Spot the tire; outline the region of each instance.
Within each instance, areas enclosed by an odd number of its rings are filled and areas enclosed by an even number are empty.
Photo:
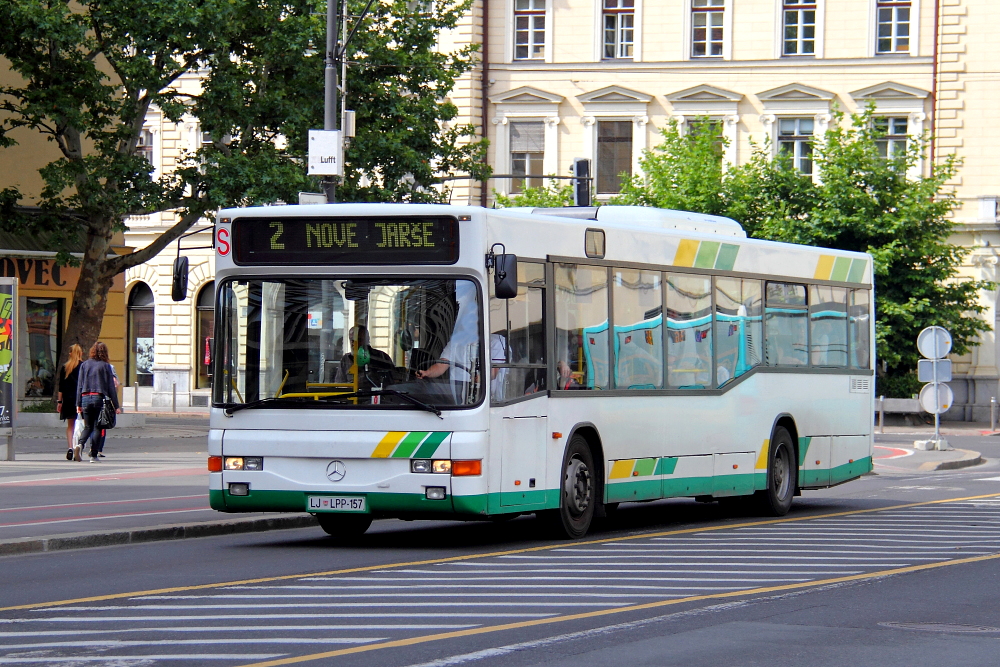
[[[766,516],[785,516],[791,507],[797,484],[797,475],[798,469],[792,437],[786,428],[777,426],[770,442],[767,473],[767,489],[755,493],[759,511]]]
[[[338,539],[347,540],[359,537],[367,531],[373,520],[371,514],[346,514],[325,513],[316,515],[320,526],[328,535]]]
[[[597,501],[598,483],[592,455],[587,442],[582,436],[574,436],[568,444],[564,459],[559,509],[549,511],[541,515],[551,532],[559,538],[577,539],[584,536],[591,526]]]

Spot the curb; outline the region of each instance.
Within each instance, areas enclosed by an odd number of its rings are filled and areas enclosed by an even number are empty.
[[[317,526],[317,520],[313,515],[300,515],[236,520],[220,522],[180,524],[106,532],[97,531],[38,537],[22,538],[0,542],[0,556],[19,555],[55,551],[193,538]]]
[[[927,462],[920,465],[919,470],[924,471],[952,470],[979,465],[985,462],[981,454],[977,451],[957,449],[954,451],[963,452],[963,457],[959,459],[936,463],[932,462]]]

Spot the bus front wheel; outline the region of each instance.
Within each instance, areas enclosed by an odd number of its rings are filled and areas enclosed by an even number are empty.
[[[546,512],[542,517],[558,536],[573,539],[583,537],[589,529],[593,518],[596,503],[597,483],[593,458],[586,440],[581,436],[574,436],[568,444],[564,461],[559,509]]]
[[[325,513],[316,514],[320,527],[329,535],[335,538],[346,540],[360,536],[368,530],[373,520],[371,514],[346,514]]]
[[[790,510],[796,487],[797,465],[792,437],[786,428],[779,426],[774,431],[768,456],[767,489],[755,493],[757,503],[762,513],[768,516],[784,516]]]

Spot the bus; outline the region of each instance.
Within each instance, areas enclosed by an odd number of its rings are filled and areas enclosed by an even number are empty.
[[[210,506],[223,512],[310,512],[328,534],[345,539],[365,532],[374,518],[493,520],[534,513],[553,537],[577,538],[586,534],[595,517],[607,517],[622,503],[688,496],[702,502],[739,499],[765,515],[784,516],[800,491],[837,485],[872,471],[874,342],[872,258],[865,254],[749,239],[736,221],[714,216],[642,207],[503,209],[422,204],[331,204],[228,209],[219,212],[215,228],[217,296],[209,448]]]

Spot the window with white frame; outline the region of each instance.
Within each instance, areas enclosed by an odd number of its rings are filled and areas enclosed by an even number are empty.
[[[815,120],[811,118],[780,118],[778,122],[778,133],[777,142],[779,154],[787,156],[794,168],[802,174],[813,174],[812,152]]]
[[[625,59],[633,57],[634,37],[635,0],[603,0],[603,59]]]
[[[723,57],[723,51],[725,0],[691,0],[692,17],[691,15],[692,34],[691,53],[692,57]]]
[[[620,192],[623,178],[631,175],[632,170],[633,121],[597,121],[597,143],[596,186],[597,194],[615,194]]]
[[[806,55],[814,55],[816,42],[816,21],[817,9],[815,0],[783,0],[783,55],[787,56]]]
[[[876,53],[883,54],[908,53],[910,49],[910,32],[911,2],[896,0],[877,0],[877,28]]]
[[[530,59],[543,59],[545,55],[545,8],[546,0],[514,0],[514,57],[519,60]]]
[[[544,122],[511,122],[509,128],[511,175],[518,177],[525,177],[530,176],[541,177],[543,173],[544,143]],[[510,190],[513,194],[522,192],[525,186],[535,188],[542,187],[542,178],[513,178]]]
[[[147,129],[142,129],[139,135],[137,145],[137,151],[138,155],[144,158],[151,165],[153,165],[153,135],[151,131]]]
[[[875,117],[872,121],[874,129],[879,136],[876,140],[879,152],[882,157],[894,157],[902,155],[906,151],[908,139],[908,118],[904,116],[892,116],[888,117]]]

